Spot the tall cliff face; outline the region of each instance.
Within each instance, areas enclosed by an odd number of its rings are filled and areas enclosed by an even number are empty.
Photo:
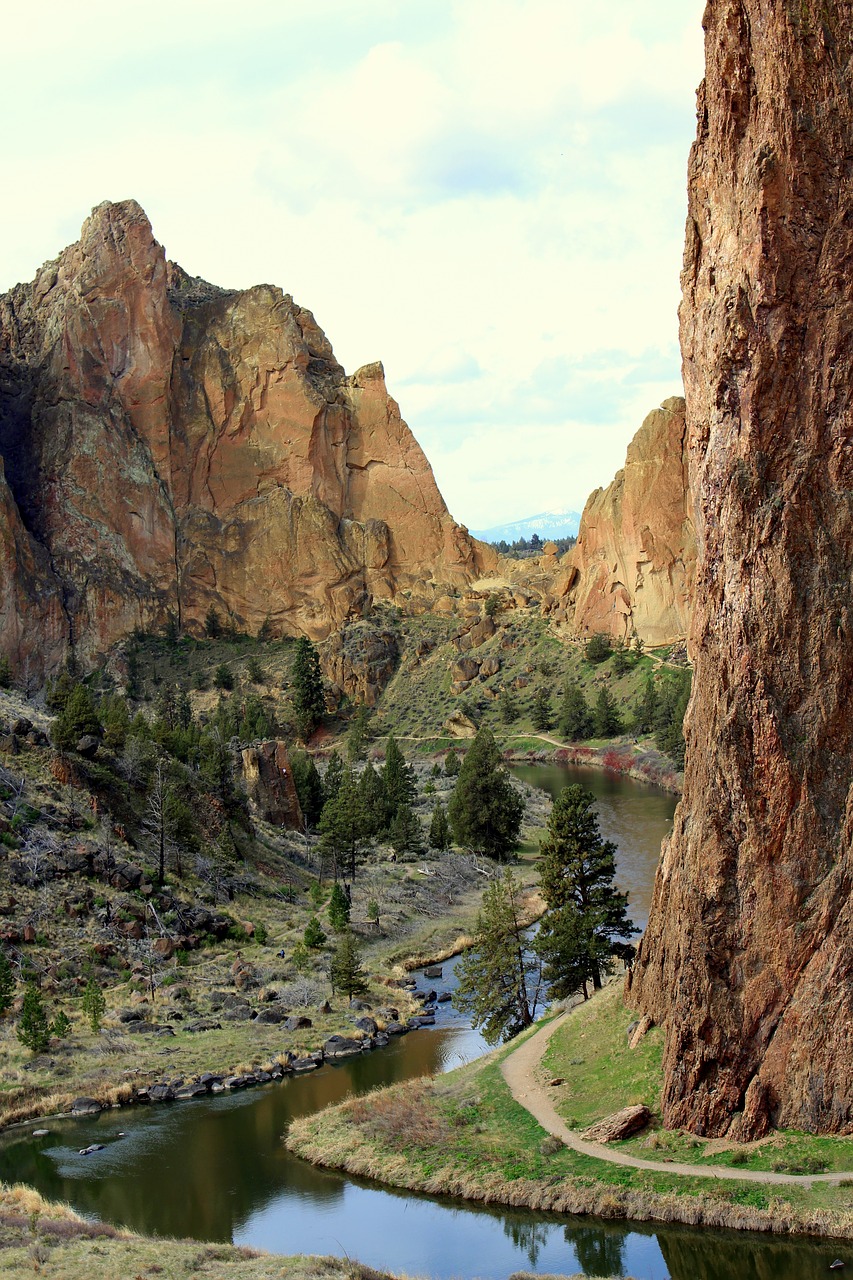
[[[699,97],[699,131],[690,162],[690,198],[681,319],[691,480],[697,504],[699,554],[692,643],[695,665],[683,800],[659,869],[650,921],[630,986],[634,1001],[667,1026],[664,1102],[666,1122],[709,1134],[760,1135],[770,1123],[814,1130],[853,1132],[853,720],[848,703],[853,679],[853,199],[853,2],[714,0],[705,13],[707,72]]]
[[[572,613],[574,630],[580,635],[602,632],[628,640],[635,632],[648,645],[662,645],[687,635],[695,564],[695,545],[685,443],[685,408],[683,398],[672,398],[648,415],[628,448],[626,464],[607,488],[595,490],[585,505],[577,542],[568,556],[568,569],[555,588],[564,608]]]
[[[98,206],[84,225],[80,241],[42,269],[34,281],[0,298],[0,455],[5,461],[8,538],[33,550],[34,562],[12,555],[15,586],[0,601],[20,632],[37,634],[29,596],[61,602],[66,638],[85,656],[102,651],[134,627],[162,626],[170,615],[192,628],[212,605],[244,629],[255,630],[267,616],[279,631],[323,637],[378,597],[400,600],[410,587],[465,585],[496,559],[450,518],[427,462],[386,389],[380,364],[347,377],[311,314],[269,285],[234,294],[194,279],[167,261],[141,208],[129,201]]]

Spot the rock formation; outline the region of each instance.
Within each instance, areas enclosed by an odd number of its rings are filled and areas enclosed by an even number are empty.
[[[43,665],[55,666],[55,651],[71,645],[85,658],[101,652],[135,627],[160,628],[173,616],[183,627],[198,628],[211,605],[239,628],[255,632],[268,616],[276,632],[323,638],[378,597],[403,604],[413,592],[422,600],[469,583],[497,559],[450,518],[426,459],[385,388],[382,365],[369,365],[348,378],[311,314],[271,285],[232,293],[192,278],[168,261],[139,205],[130,201],[98,206],[84,225],[80,241],[0,299],[0,457],[4,458],[7,485],[0,483],[3,524],[1,611],[17,662],[39,658],[21,651],[21,636],[39,636],[44,620],[51,638]]]
[[[303,829],[303,817],[292,773],[285,743],[278,741],[270,741],[242,750],[242,770],[248,797],[254,811],[261,819],[274,825],[291,829]]]
[[[551,592],[555,609],[565,611],[573,630],[581,636],[601,632],[627,640],[635,633],[648,645],[664,645],[687,634],[695,564],[695,543],[685,447],[684,400],[673,397],[647,416],[628,448],[626,464],[606,489],[596,489],[585,504],[577,543],[565,557]]]
[[[853,175],[853,1],[766,4],[763,0],[714,0],[705,13],[707,76],[699,95],[698,136],[690,160],[688,225],[681,318],[691,484],[697,503],[698,562],[692,640],[696,679],[688,721],[684,796],[659,869],[650,920],[630,985],[631,1000],[666,1026],[664,1109],[666,1123],[711,1135],[758,1136],[770,1125],[853,1133],[853,720],[848,702],[853,681]]]

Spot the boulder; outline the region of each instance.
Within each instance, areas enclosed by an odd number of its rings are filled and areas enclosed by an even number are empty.
[[[585,1136],[588,1140],[605,1143],[621,1140],[631,1136],[646,1127],[651,1118],[651,1112],[643,1103],[626,1107],[596,1123],[587,1130]]]
[[[323,1046],[323,1053],[326,1059],[333,1059],[351,1056],[361,1053],[364,1047],[362,1041],[338,1035],[333,1035],[326,1040]]]
[[[103,1109],[101,1103],[90,1097],[82,1096],[74,1099],[71,1105],[71,1115],[83,1115],[98,1114]]]

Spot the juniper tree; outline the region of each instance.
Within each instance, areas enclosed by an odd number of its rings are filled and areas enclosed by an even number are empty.
[[[356,779],[351,767],[346,766],[336,795],[325,804],[318,827],[321,833],[320,849],[321,855],[332,863],[334,878],[337,879],[341,864],[348,866],[350,879],[355,879],[357,866],[363,855],[366,843],[364,817]]]
[[[329,923],[336,933],[343,933],[347,928],[349,923],[351,910],[349,899],[339,883],[335,882],[333,887],[328,906]]]
[[[91,976],[88,981],[82,997],[82,1009],[90,1024],[92,1031],[96,1034],[100,1029],[101,1023],[106,1007],[106,1002],[100,986],[95,978]]]
[[[418,796],[413,767],[407,763],[393,735],[390,735],[387,741],[382,777],[386,801],[386,822],[390,826],[399,808],[404,805],[411,806]]]
[[[596,701],[593,713],[595,732],[598,737],[605,738],[613,737],[621,733],[624,727],[620,713],[613,696],[607,687],[603,686],[600,690]]]
[[[0,947],[0,1018],[6,1013],[13,1003],[16,985],[13,971],[7,955],[4,949]]]
[[[293,754],[290,759],[292,777],[304,818],[310,827],[316,827],[321,815],[325,798],[323,783],[313,758],[306,753],[300,751]]]
[[[539,731],[545,731],[553,725],[553,714],[550,694],[546,686],[542,685],[536,689],[533,701],[532,720],[534,728]]]

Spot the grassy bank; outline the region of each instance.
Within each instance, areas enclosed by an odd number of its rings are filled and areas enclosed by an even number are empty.
[[[147,1238],[105,1224],[84,1220],[67,1206],[48,1202],[29,1187],[0,1185],[0,1247],[3,1275],[9,1280],[29,1280],[34,1274],[64,1280],[125,1280],[133,1276],[204,1277],[213,1280],[299,1280],[390,1280],[386,1274],[347,1259],[308,1256],[282,1257],[236,1246]]]
[[[713,1175],[683,1176],[617,1165],[577,1152],[551,1137],[512,1096],[499,1068],[501,1062],[519,1041],[437,1080],[427,1079],[377,1092],[296,1122],[285,1140],[289,1148],[310,1161],[414,1190],[533,1209],[737,1229],[853,1238],[853,1191],[849,1186],[767,1186],[731,1180],[723,1188]],[[571,1035],[555,1035],[546,1070],[570,1081],[559,1089],[563,1113],[582,1126],[633,1101],[657,1102],[660,1056],[658,1032],[646,1038],[638,1056],[629,1059],[625,1031],[629,1018],[615,985],[570,1017]],[[656,1130],[635,1142],[660,1140]],[[728,1152],[729,1161],[738,1164],[738,1153]],[[799,1140],[780,1134],[779,1143]]]

